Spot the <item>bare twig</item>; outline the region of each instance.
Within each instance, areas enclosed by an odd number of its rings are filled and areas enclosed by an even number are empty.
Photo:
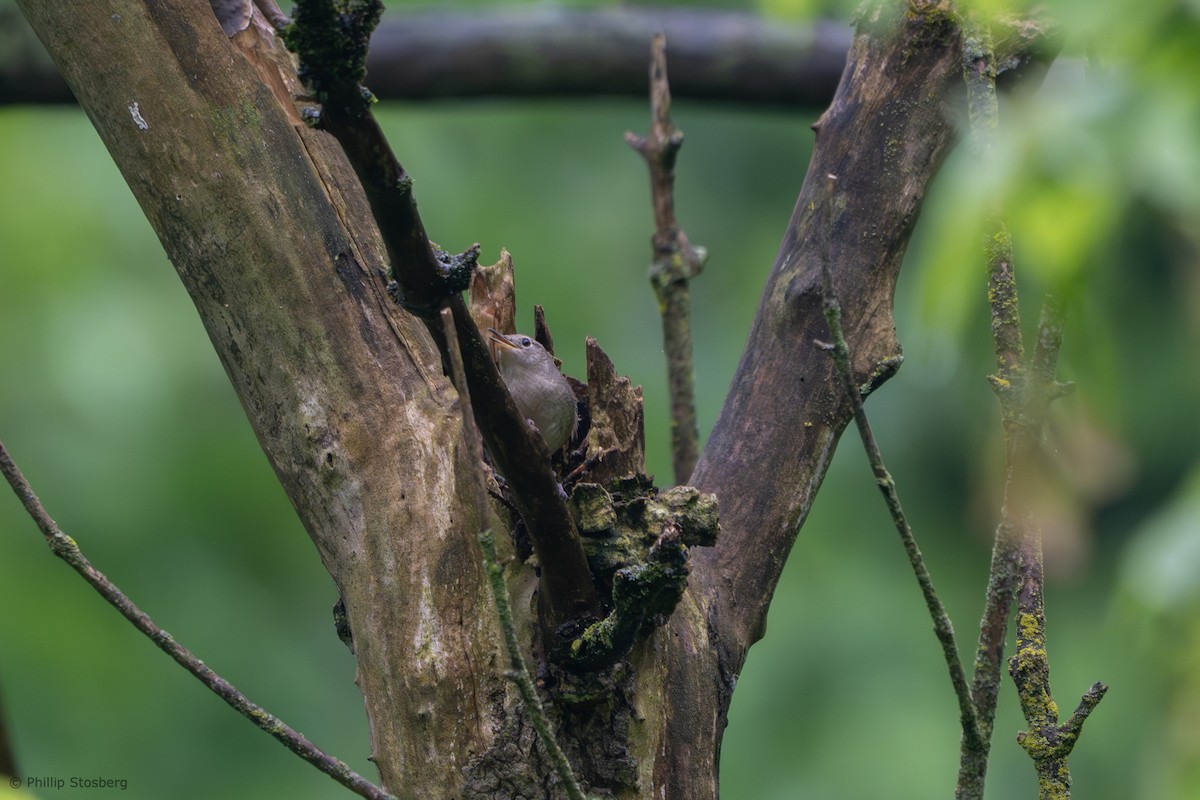
[[[1061,742],[1069,742],[1072,747],[1080,734],[1083,724],[1094,710],[1108,690],[1107,685],[1101,682],[1096,682],[1084,693],[1079,704],[1065,723],[1059,729]]]
[[[1007,498],[1012,481],[1006,481],[1006,500],[995,536],[971,687],[981,736],[977,741],[962,739],[956,800],[978,800],[982,798],[999,689],[1002,679],[1003,653],[1016,584],[1018,558],[1017,545],[1025,536],[1025,521],[1015,518]],[[992,220],[987,246],[988,290],[997,372],[989,378],[1000,399],[1007,432],[1010,418],[1005,396],[1015,396],[1014,383],[1018,383],[1024,355],[1015,279],[1012,270],[1011,238],[1003,221],[997,214]],[[965,32],[963,63],[973,147],[980,159],[991,149],[998,121],[995,87],[995,65],[990,32],[985,28]],[[1011,447],[1006,447],[1006,464],[1011,464]]]
[[[669,117],[671,97],[665,53],[665,37],[660,33],[653,37],[650,82],[652,128],[645,138],[626,132],[625,141],[643,156],[649,170],[656,229],[652,239],[654,256],[650,276],[661,314],[667,363],[672,425],[672,449],[675,478],[680,485],[688,480],[698,459],[699,437],[695,408],[693,347],[690,323],[690,279],[699,274],[707,257],[704,248],[691,245],[676,221],[674,206],[674,169],[676,157],[684,138]]]
[[[965,800],[982,798],[1008,619],[1015,599],[1017,614],[1016,652],[1008,664],[1029,729],[1017,737],[1033,760],[1042,800],[1065,800],[1070,797],[1070,773],[1066,762],[1084,720],[1107,690],[1103,684],[1095,684],[1068,723],[1059,727],[1057,707],[1050,691],[1045,624],[1042,532],[1031,511],[1031,488],[1037,483],[1042,432],[1050,402],[1065,391],[1055,378],[1062,333],[1062,308],[1058,301],[1049,297],[1043,307],[1033,360],[1027,364],[1021,330],[1012,241],[1000,212],[995,210],[989,223],[987,244],[988,294],[997,371],[988,377],[1000,403],[1005,440],[1006,477],[1003,504],[996,536],[972,689],[983,738],[963,741],[956,797]],[[992,36],[987,21],[969,21],[964,42],[964,75],[974,148],[979,158],[988,156],[999,124],[995,87],[996,61]]]
[[[985,596],[985,605],[973,669],[971,692],[975,705],[980,737],[973,741],[963,737],[960,752],[960,765],[955,800],[978,800],[982,798],[999,689],[1001,683],[1004,645],[1013,603],[1017,571],[1015,543],[1019,536],[1010,520],[1002,519],[996,530]]]
[[[530,714],[530,720],[571,800],[586,800],[565,754],[559,746],[551,729],[534,682],[525,663],[517,637],[503,569],[499,563],[493,535],[490,529],[480,532],[479,538],[490,588],[493,596],[504,637],[510,669],[506,676],[514,682]]]
[[[346,788],[369,800],[394,800],[393,796],[356,773],[345,763],[323,752],[300,733],[260,706],[254,703],[156,624],[84,556],[74,539],[64,533],[49,515],[2,442],[0,442],[0,470],[29,515],[40,529],[53,553],[65,561],[108,602],[157,646],[227,703],[255,725],[275,738],[290,750]]]
[[[571,766],[554,735],[520,648],[503,569],[500,564],[491,530],[485,526],[478,535],[489,585],[493,596],[509,659],[510,670],[505,674],[516,685],[530,716],[530,720],[571,800],[586,800]],[[451,308],[440,311],[441,321],[449,346],[452,381],[458,390],[464,418],[464,433],[476,465],[476,502],[480,520],[486,520],[488,513],[486,482],[482,469],[483,457],[482,439],[476,425]]]
[[[961,725],[964,739],[977,743],[979,738],[978,723],[965,671],[959,656],[951,619],[937,593],[910,525],[903,510],[895,482],[886,466],[863,405],[862,391],[854,377],[851,357],[841,324],[841,308],[834,292],[827,249],[822,247],[823,271],[822,304],[832,343],[816,343],[823,348],[829,350],[841,377],[853,410],[855,420],[878,487],[883,495],[932,619],[936,636],[940,644],[959,707]],[[827,223],[819,235],[828,237]]]
[[[1051,694],[1046,637],[1042,540],[1040,527],[1030,518],[1025,537],[1019,542],[1016,651],[1009,664],[1009,671],[1017,687],[1023,713],[1030,728],[1018,735],[1018,741],[1034,761],[1042,800],[1069,800],[1071,777],[1067,762],[1085,721],[1107,691],[1106,684],[1097,682],[1084,695],[1078,707],[1066,723],[1058,725],[1058,707]],[[1036,452],[1049,403],[1062,393],[1055,376],[1062,333],[1062,307],[1056,298],[1050,297],[1044,302],[1039,322],[1037,346],[1028,372],[1018,414],[1024,416],[1024,424],[1011,427],[1010,437],[1018,437],[1026,441],[1008,449],[1026,458],[1011,466],[1010,473],[1020,470],[1012,479],[1020,490],[1019,499],[1023,507],[1027,502],[1027,488],[1036,478],[1038,466]]]
[[[301,76],[309,82],[322,105],[318,124],[339,141],[362,184],[386,246],[394,282],[389,288],[398,303],[422,319],[448,365],[451,354],[437,314],[445,306],[452,309],[469,391],[473,398],[477,424],[495,463],[508,482],[539,561],[544,631],[550,635],[565,621],[599,613],[599,602],[577,530],[550,465],[550,453],[521,417],[462,298],[473,264],[469,252],[447,266],[434,254],[412,195],[412,181],[392,150],[370,109],[370,94],[361,86],[367,45],[380,4],[359,0],[348,13],[331,0],[301,0],[294,9],[296,22],[289,28],[288,43],[301,57]]]

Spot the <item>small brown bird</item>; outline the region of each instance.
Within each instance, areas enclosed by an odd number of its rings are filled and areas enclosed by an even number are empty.
[[[489,327],[489,339],[499,347],[499,370],[520,412],[538,431],[551,453],[556,452],[568,442],[576,430],[578,420],[575,394],[556,364],[553,356],[531,337],[521,334],[505,335]]]

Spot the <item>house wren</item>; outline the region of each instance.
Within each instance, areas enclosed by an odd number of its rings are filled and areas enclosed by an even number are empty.
[[[565,445],[575,432],[578,420],[575,394],[556,364],[553,356],[532,338],[521,334],[505,335],[489,327],[489,339],[499,347],[499,370],[520,413],[535,426],[552,454]]]

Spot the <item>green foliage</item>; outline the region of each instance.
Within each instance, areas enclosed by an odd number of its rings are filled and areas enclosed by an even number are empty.
[[[937,235],[923,239],[922,307],[926,323],[958,332],[971,315],[971,266],[979,264],[978,225],[993,203],[1003,208],[1018,248],[1018,271],[1042,288],[1071,293],[1090,291],[1086,274],[1123,266],[1113,262],[1114,244],[1133,208],[1145,203],[1192,240],[1200,233],[1195,223],[1200,209],[1200,153],[1192,145],[1200,136],[1200,95],[1193,79],[1200,69],[1200,11],[1176,3],[1153,0],[1132,14],[1119,3],[1095,4],[1060,0],[1047,6],[1052,17],[1061,20],[1068,37],[1066,48],[1038,91],[1019,91],[1001,104],[1002,128],[989,161],[981,165],[967,147],[952,154],[925,215]]]

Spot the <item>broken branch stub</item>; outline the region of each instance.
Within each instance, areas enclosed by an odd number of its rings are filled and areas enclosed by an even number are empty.
[[[505,334],[515,334],[515,286],[512,257],[508,250],[502,248],[499,260],[495,264],[488,266],[478,265],[474,271],[469,286],[469,306],[472,319],[481,332],[485,332],[489,326]]]
[[[592,464],[588,477],[591,482],[603,484],[628,476],[644,474],[645,435],[642,391],[640,386],[633,387],[628,377],[618,376],[611,360],[599,346],[594,338],[589,337],[586,342],[588,400],[591,422],[587,444],[587,461]]]

